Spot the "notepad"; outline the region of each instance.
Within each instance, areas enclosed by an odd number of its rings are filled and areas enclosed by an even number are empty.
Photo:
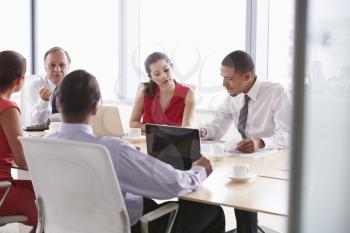
[[[244,153],[236,150],[227,152],[228,156],[232,156],[248,158],[256,159],[264,157],[275,154],[280,150],[272,150],[264,149],[260,149],[253,153]]]
[[[226,142],[224,147],[225,152],[230,156],[242,157],[247,158],[251,158],[255,159],[260,158],[274,154],[278,152],[279,150],[262,149],[258,149],[256,152],[252,153],[244,153],[237,150],[235,146],[239,141],[235,140],[230,140]]]

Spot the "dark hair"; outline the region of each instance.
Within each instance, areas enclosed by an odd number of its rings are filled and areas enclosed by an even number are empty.
[[[223,66],[229,67],[234,69],[236,73],[237,72],[242,73],[251,72],[254,78],[255,76],[256,78],[255,71],[255,66],[253,61],[250,55],[244,51],[238,50],[227,55],[223,60],[221,64]]]
[[[7,50],[5,51],[0,52],[0,90],[3,90],[10,86],[16,78],[20,77],[24,77],[26,70],[26,60],[19,52]]]
[[[171,67],[172,65],[171,61],[167,55],[161,52],[154,52],[147,57],[144,63],[145,69],[149,77],[151,77],[151,73],[150,66],[151,64],[155,63],[160,60],[165,60],[166,62],[166,63],[170,64]],[[146,95],[148,95],[152,97],[155,95],[155,90],[157,86],[157,84],[153,81],[150,78],[149,82],[145,83],[144,82],[145,87],[146,87],[144,91]]]
[[[51,48],[47,51],[46,52],[44,55],[44,62],[46,62],[46,59],[49,54],[57,51],[61,51],[64,52],[67,58],[69,64],[71,63],[71,59],[67,51],[60,47],[53,47]]]
[[[64,117],[68,117],[73,118],[77,121],[81,121],[84,120],[94,106],[97,104],[101,97],[99,86],[96,78],[91,74],[84,70],[76,70],[66,75],[64,79],[60,83],[57,92],[57,99],[60,105],[60,110]]]

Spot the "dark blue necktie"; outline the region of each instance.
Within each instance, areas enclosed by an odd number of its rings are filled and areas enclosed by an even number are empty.
[[[52,114],[57,113],[59,112],[56,106],[56,91],[57,87],[56,87],[53,92],[52,95],[53,93],[52,104],[51,102],[52,108]]]
[[[238,130],[242,137],[242,138],[246,138],[246,134],[245,132],[247,119],[248,111],[248,103],[250,99],[251,98],[247,95],[245,95],[244,98],[244,104],[240,111],[238,125]]]

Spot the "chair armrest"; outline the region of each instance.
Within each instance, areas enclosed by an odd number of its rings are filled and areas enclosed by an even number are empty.
[[[0,188],[2,189],[6,189],[2,196],[1,198],[0,196],[0,207],[1,207],[7,195],[10,190],[10,188],[12,184],[8,181],[1,181],[0,184]]]
[[[168,204],[161,206],[161,207],[154,210],[144,215],[140,218],[140,222],[150,222],[156,219],[169,213],[177,210],[178,208],[178,204],[176,203],[168,203]]]
[[[170,232],[176,216],[178,209],[178,203],[169,203],[167,204],[162,206],[146,214],[140,218],[140,222],[142,231],[144,233],[148,233],[148,223],[165,215],[173,212],[173,213],[169,219],[169,221],[168,228],[166,232]]]
[[[11,183],[8,181],[1,181],[0,184],[0,188],[7,188],[11,186]]]

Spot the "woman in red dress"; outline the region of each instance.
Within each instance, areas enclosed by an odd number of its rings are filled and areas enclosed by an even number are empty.
[[[24,215],[28,217],[28,221],[23,224],[33,226],[32,232],[35,232],[37,221],[37,213],[35,205],[35,197],[31,181],[25,180],[16,180],[11,177],[11,167],[15,166],[26,171],[27,167],[22,146],[17,137],[22,135],[22,128],[21,124],[20,111],[16,103],[10,100],[11,95],[15,92],[18,92],[22,86],[26,69],[26,60],[22,55],[14,51],[2,51],[0,54],[0,181],[8,181],[12,183],[10,191],[0,209],[0,216],[15,215]],[[4,195],[4,190],[0,190],[0,196]]]
[[[195,99],[194,91],[189,87],[183,85],[175,81],[174,78],[173,66],[168,57],[164,54],[160,52],[156,52],[149,55],[145,62],[145,68],[150,80],[148,83],[142,83],[136,97],[135,103],[129,123],[130,127],[145,129],[145,123],[163,124],[178,126],[190,126],[194,115]]]

